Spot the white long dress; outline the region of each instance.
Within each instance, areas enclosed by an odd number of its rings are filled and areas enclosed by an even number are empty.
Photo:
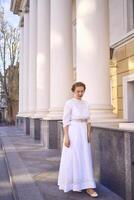
[[[94,179],[93,170],[92,160],[91,149],[90,143],[88,143],[87,136],[87,122],[81,122],[75,119],[87,119],[87,121],[90,119],[89,106],[87,102],[83,100],[79,100],[75,98],[73,98],[68,100],[65,104],[63,118],[63,127],[69,125],[69,129],[68,131],[70,142],[70,148],[66,147],[63,143],[63,147],[61,157],[58,179],[59,190],[64,190],[64,192],[67,192],[71,190],[76,191],[77,191],[88,188],[96,188],[96,184]]]

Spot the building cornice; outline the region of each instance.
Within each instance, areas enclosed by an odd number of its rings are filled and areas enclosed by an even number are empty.
[[[133,30],[129,32],[123,37],[118,41],[117,41],[113,44],[110,45],[110,47],[114,49],[115,48],[117,48],[123,46],[125,44],[126,44],[132,40],[134,40],[134,28]]]
[[[28,12],[29,10],[29,0],[11,0],[10,9],[14,14],[21,15],[24,13]]]

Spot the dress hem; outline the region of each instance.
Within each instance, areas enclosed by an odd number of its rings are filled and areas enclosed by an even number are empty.
[[[93,183],[90,182],[92,181],[81,184],[77,185],[79,184],[69,184],[66,186],[58,183],[59,189],[59,190],[63,190],[64,192],[68,192],[72,190],[73,191],[78,191],[89,188],[96,188],[96,186],[95,182],[91,182]]]

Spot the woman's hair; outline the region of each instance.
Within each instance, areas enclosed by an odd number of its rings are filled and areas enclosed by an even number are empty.
[[[84,83],[80,82],[75,82],[72,86],[71,90],[73,91],[71,92],[74,92],[77,86],[78,87],[83,87],[85,91],[86,87],[86,85]]]

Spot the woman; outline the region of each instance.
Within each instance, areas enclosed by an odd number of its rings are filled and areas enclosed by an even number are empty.
[[[63,192],[67,192],[71,190],[80,192],[81,190],[86,189],[86,193],[92,197],[97,197],[98,195],[93,188],[96,188],[96,184],[94,180],[93,173],[92,159],[91,150],[91,145],[90,147],[91,139],[90,123],[89,112],[89,107],[87,102],[83,100],[82,99],[82,95],[83,97],[86,88],[85,84],[81,82],[77,82],[72,85],[73,98],[68,100],[65,105],[64,109],[63,120],[64,135],[63,146],[60,165],[58,180],[59,189],[65,191]]]

